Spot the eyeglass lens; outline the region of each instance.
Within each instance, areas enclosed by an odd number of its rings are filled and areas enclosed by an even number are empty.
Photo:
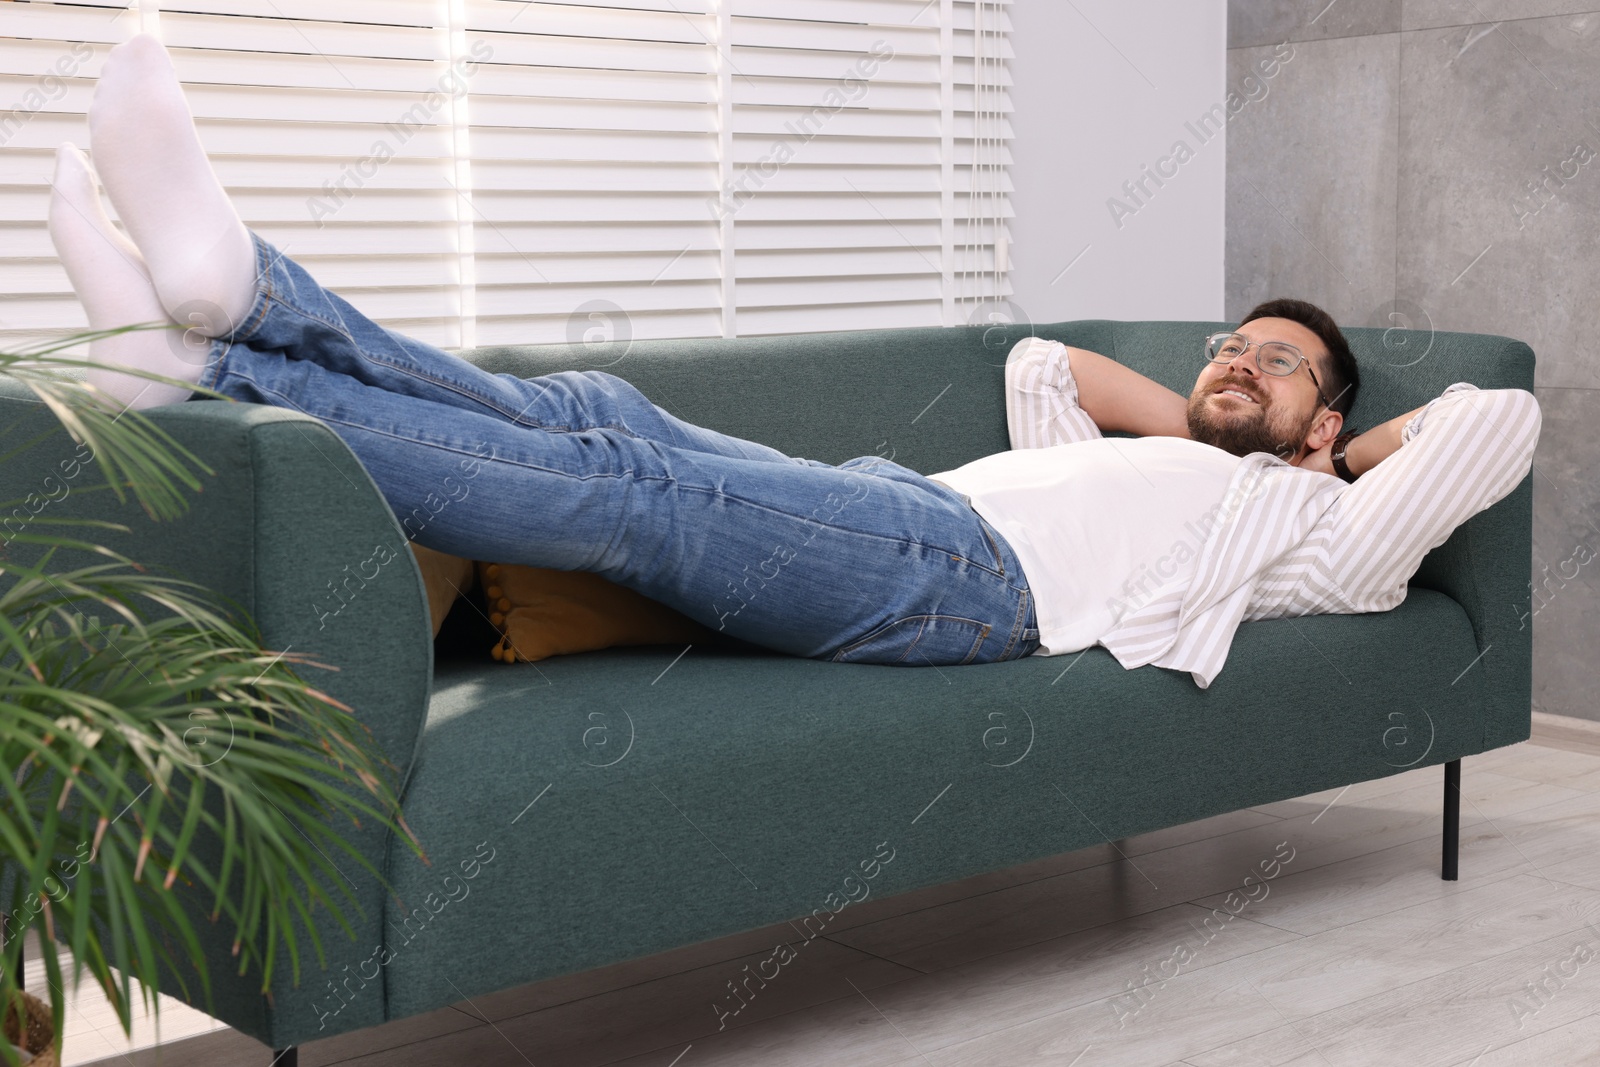
[[[1288,346],[1277,342],[1267,342],[1257,349],[1258,365],[1263,372],[1281,376],[1292,373],[1298,363],[1298,353]],[[1208,347],[1213,361],[1229,362],[1244,352],[1249,342],[1237,335],[1215,340]]]

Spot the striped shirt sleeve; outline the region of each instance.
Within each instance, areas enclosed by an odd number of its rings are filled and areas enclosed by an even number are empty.
[[[1330,594],[1337,590],[1345,604],[1328,603],[1323,610],[1350,612],[1388,611],[1405,600],[1407,585],[1429,551],[1444,543],[1459,524],[1508,495],[1529,473],[1541,426],[1540,406],[1532,393],[1521,389],[1483,390],[1463,381],[1449,387],[1402,427],[1401,447],[1343,491],[1306,540],[1319,543],[1320,583]]]
[[[1077,385],[1071,370],[1067,347],[1061,343],[1031,336],[1018,342],[1009,353],[1005,369],[1007,422],[1012,449],[1038,448],[1094,439],[1103,436],[1097,425],[1079,404]]]

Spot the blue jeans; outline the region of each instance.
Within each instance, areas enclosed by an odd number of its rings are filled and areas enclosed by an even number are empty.
[[[457,356],[393,333],[319,286],[304,269],[257,236],[257,297],[239,330],[214,342],[199,384],[238,400],[290,408],[317,417],[343,439],[369,472],[410,538],[429,548],[466,558],[600,574],[733,637],[789,654],[845,662],[941,666],[1015,659],[1040,647],[1032,596],[1011,546],[956,492],[886,459],[865,455],[831,466],[684,422],[656,406],[623,379],[600,371],[567,371],[529,379],[487,372]]]

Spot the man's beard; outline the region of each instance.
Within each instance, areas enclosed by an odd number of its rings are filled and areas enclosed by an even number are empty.
[[[1309,431],[1311,421],[1308,417],[1303,424],[1295,425],[1295,421],[1266,401],[1253,405],[1243,401],[1235,401],[1230,410],[1223,411],[1224,401],[1213,402],[1214,391],[1192,395],[1186,409],[1187,426],[1192,439],[1213,446],[1240,457],[1256,452],[1264,452],[1289,462],[1299,451]],[[1256,391],[1233,383],[1223,383],[1212,388],[1238,388],[1254,397],[1259,395]]]

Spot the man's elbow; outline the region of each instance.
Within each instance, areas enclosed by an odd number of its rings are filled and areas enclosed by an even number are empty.
[[[1474,389],[1455,391],[1444,398],[1469,406],[1508,435],[1531,431],[1536,437],[1542,425],[1542,411],[1536,396],[1529,390],[1518,388]]]
[[[1493,428],[1493,436],[1483,439],[1483,446],[1502,453],[1508,460],[1515,460],[1516,475],[1510,484],[1513,488],[1529,472],[1542,427],[1542,410],[1537,398],[1529,390],[1518,388],[1483,390],[1477,394],[1472,406]]]
[[[1528,447],[1530,452],[1535,447],[1542,428],[1542,409],[1535,395],[1529,390],[1517,388],[1494,391],[1504,395],[1504,409],[1501,415],[1502,427],[1514,438],[1526,434],[1532,436]]]

